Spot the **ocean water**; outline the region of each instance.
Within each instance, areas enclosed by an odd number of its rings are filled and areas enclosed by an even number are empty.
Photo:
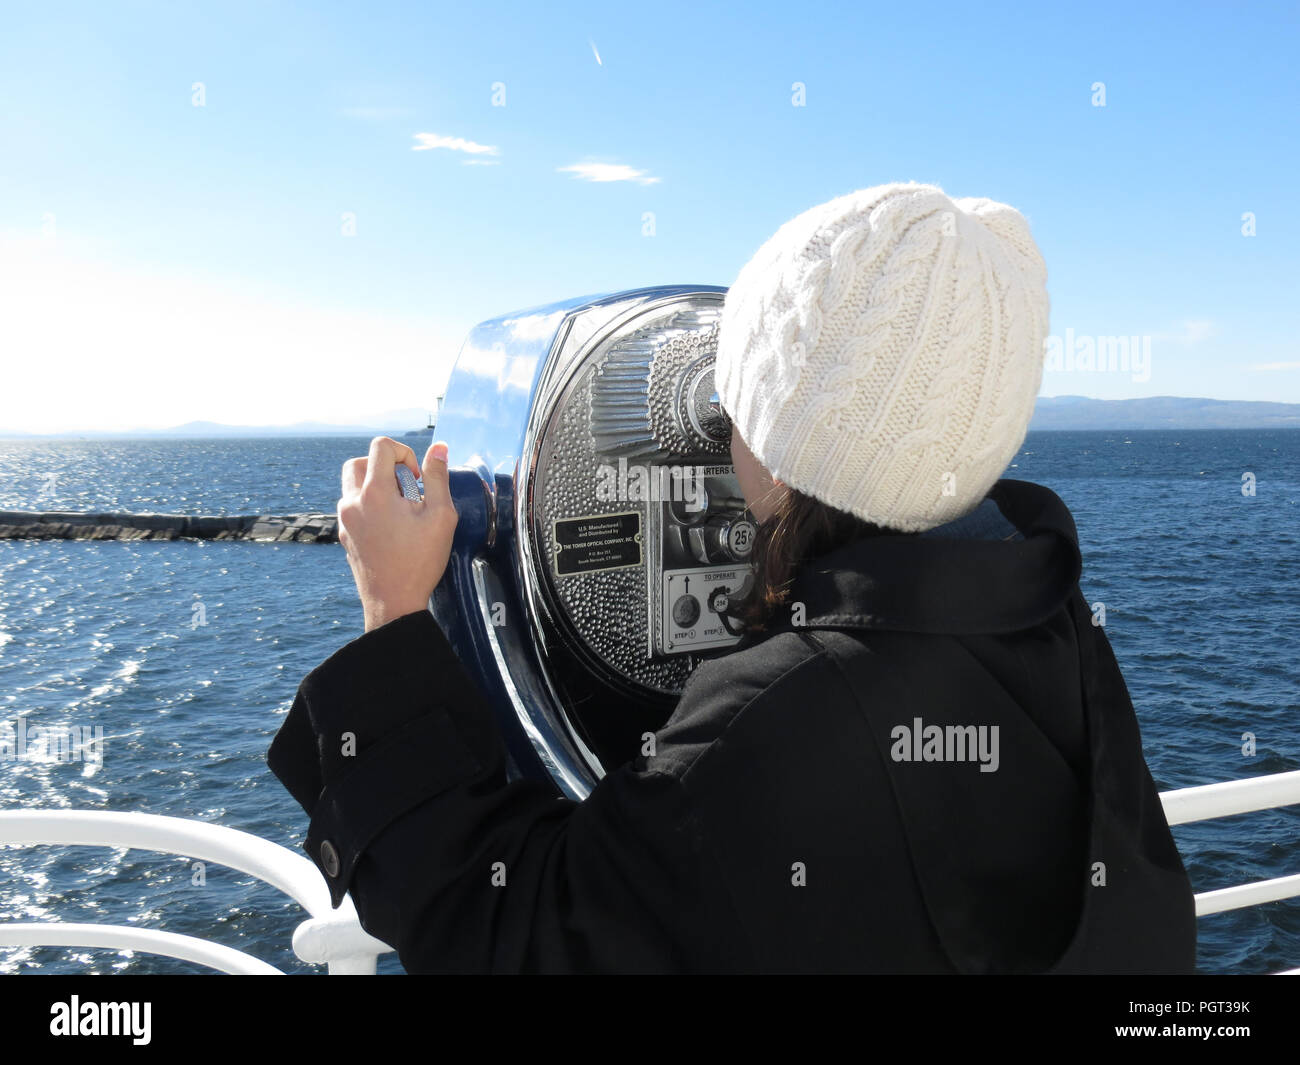
[[[103,728],[103,764],[35,758],[0,762],[0,806],[134,810],[205,820],[254,833],[298,850],[307,826],[305,816],[266,768],[265,753],[303,675],[361,631],[362,618],[343,553],[338,545],[189,542],[152,543],[0,541],[0,721]],[[1084,552],[1083,590],[1091,603],[1105,603],[1106,627],[1135,702],[1148,764],[1161,790],[1300,768],[1300,691],[1295,620],[1300,591],[1300,430],[1033,433],[1006,474],[1052,486],[1074,512]],[[366,438],[161,441],[0,441],[0,508],[203,513],[285,513],[334,510],[341,462],[367,450]],[[297,961],[289,943],[303,912],[278,891],[213,864],[198,885],[188,858],[108,848],[0,848],[0,920],[64,920],[149,925],[220,940],[293,973],[318,971]],[[1300,872],[1300,806],[1173,829],[1197,891]],[[1206,972],[1256,973],[1300,966],[1300,899],[1201,919],[1199,965]],[[0,972],[192,972],[195,966],[149,955],[59,948],[0,948]],[[392,955],[380,960],[380,972],[401,971]],[[1256,478],[1253,497],[1240,490],[1246,473]],[[1254,754],[1242,753],[1245,733],[1255,736]]]

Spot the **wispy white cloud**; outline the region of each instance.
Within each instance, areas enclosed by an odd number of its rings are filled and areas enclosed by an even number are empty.
[[[596,60],[597,64],[603,66],[603,62],[594,42],[589,40],[590,47]]]
[[[480,155],[498,155],[499,149],[495,146],[484,145],[462,138],[424,132],[413,134],[418,143],[411,148],[416,151],[442,148],[475,156]]]
[[[1251,365],[1250,370],[1255,371],[1270,372],[1277,371],[1300,370],[1300,361],[1280,361],[1282,362],[1260,363]]]
[[[646,172],[624,164],[600,163],[589,162],[574,164],[558,168],[559,172],[572,174],[575,178],[592,182],[633,182],[645,185],[659,183],[661,179]]]

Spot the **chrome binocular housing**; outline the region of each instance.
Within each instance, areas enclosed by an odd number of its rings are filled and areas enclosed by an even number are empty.
[[[724,611],[749,572],[748,557],[755,531],[730,464],[730,424],[713,388],[713,361],[725,288],[710,286],[664,286],[572,300],[492,319],[470,332],[448,381],[436,433],[450,445],[452,494],[460,516],[448,572],[431,603],[434,615],[498,713],[512,776],[548,779],[566,797],[584,798],[605,771],[637,755],[648,735],[662,725],[697,662],[732,646],[741,636]]]

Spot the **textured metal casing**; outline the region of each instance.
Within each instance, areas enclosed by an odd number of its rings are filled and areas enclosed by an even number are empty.
[[[550,421],[578,409],[562,401],[584,385],[577,377],[592,370],[589,356],[636,322],[688,305],[720,307],[725,289],[714,286],[667,286],[577,299],[495,318],[476,327],[465,341],[447,385],[436,436],[449,442],[454,500],[461,515],[450,566],[432,602],[434,614],[460,656],[475,673],[498,714],[513,774],[528,776],[548,775],[568,797],[584,798],[605,770],[574,724],[555,679],[555,643],[570,635],[565,606],[557,604],[535,534],[538,479],[548,472],[537,465]],[[681,663],[665,676],[664,691],[678,687],[687,670]],[[597,420],[585,398],[582,417]],[[686,329],[677,346],[690,349]]]

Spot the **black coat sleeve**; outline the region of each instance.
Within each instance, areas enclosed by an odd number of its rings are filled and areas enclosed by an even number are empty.
[[[408,972],[564,972],[721,970],[746,964],[744,937],[711,847],[677,775],[639,760],[608,773],[583,803],[558,798],[539,782],[505,780],[504,750],[490,710],[428,611],[393,620],[349,643],[306,677],[267,757],[270,767],[311,817],[304,848],[326,878],[335,906],[350,891],[365,929],[394,947]]]

